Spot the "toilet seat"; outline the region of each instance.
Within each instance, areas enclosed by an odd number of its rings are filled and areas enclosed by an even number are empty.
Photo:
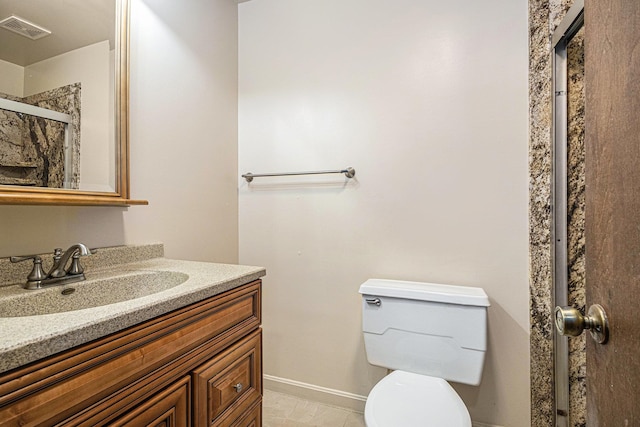
[[[367,427],[471,427],[471,420],[465,404],[456,392],[444,379],[397,370],[388,375],[375,385],[368,397],[365,408],[365,422]]]

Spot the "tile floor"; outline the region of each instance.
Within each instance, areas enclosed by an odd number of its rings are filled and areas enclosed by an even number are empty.
[[[312,426],[319,427],[365,427],[363,414],[346,409],[330,406],[289,395],[268,390],[265,389],[263,399],[263,427],[308,427]]]

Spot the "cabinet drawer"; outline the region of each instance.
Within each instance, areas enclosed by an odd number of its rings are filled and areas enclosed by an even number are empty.
[[[194,394],[194,415],[196,426],[230,426],[240,413],[244,412],[261,399],[262,389],[261,354],[261,330],[258,330],[233,346],[221,354],[213,361],[205,363],[193,372]]]
[[[191,425],[190,418],[190,390],[191,386],[190,377],[185,377],[165,390],[157,394],[141,405],[110,425],[112,427],[188,427]]]

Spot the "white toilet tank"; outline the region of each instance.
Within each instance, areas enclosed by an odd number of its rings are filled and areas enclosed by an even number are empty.
[[[490,304],[486,293],[480,288],[377,279],[369,279],[359,287],[363,302],[363,328],[366,351],[369,362],[374,365],[421,374],[461,383],[476,385],[480,383],[487,344],[487,308]]]

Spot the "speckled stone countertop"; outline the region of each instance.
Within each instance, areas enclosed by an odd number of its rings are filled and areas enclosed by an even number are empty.
[[[6,317],[0,311],[0,372],[4,372],[104,336],[221,293],[257,279],[265,275],[265,268],[258,267],[177,260],[163,258],[163,245],[146,245],[101,249],[97,254],[83,258],[87,281],[54,287],[57,293],[68,287],[78,288],[121,272],[128,275],[137,272],[154,277],[151,272],[173,272],[188,276],[185,281],[168,289],[136,298],[96,307],[58,313],[17,317]],[[52,287],[42,290],[23,290],[19,285],[6,283],[7,277],[11,282],[18,273],[11,268],[25,269],[21,267],[9,266],[7,259],[0,259],[0,300],[14,298],[19,294],[51,291]],[[122,264],[122,260],[133,261]]]

